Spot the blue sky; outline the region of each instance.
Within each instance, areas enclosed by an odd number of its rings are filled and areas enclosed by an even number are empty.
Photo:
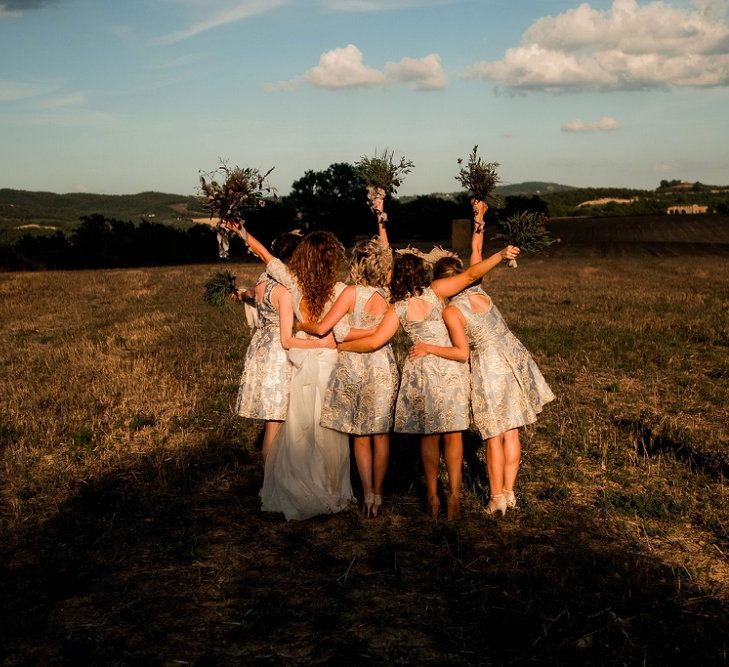
[[[585,3],[561,0],[185,0],[0,0],[0,186],[37,190],[124,193],[148,190],[194,193],[199,169],[212,170],[220,156],[242,166],[276,167],[272,179],[283,194],[306,169],[322,169],[337,161],[354,161],[361,155],[387,146],[412,159],[417,167],[400,190],[405,194],[455,190],[456,159],[477,143],[486,160],[500,162],[502,181],[546,180],[575,185],[655,187],[662,178],[729,184],[729,21],[726,0],[591,0]]]

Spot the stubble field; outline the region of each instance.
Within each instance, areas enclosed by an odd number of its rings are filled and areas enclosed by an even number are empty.
[[[536,425],[525,430],[519,509],[497,521],[482,514],[486,481],[477,441],[468,437],[463,517],[456,523],[435,526],[425,517],[416,441],[394,437],[383,517],[364,521],[356,510],[299,523],[259,513],[260,425],[231,414],[248,338],[241,309],[232,303],[220,312],[200,302],[201,287],[213,266],[0,275],[0,420],[2,565],[0,656],[9,664],[70,663],[237,664],[251,662],[491,663],[580,661],[601,664],[720,662],[729,660],[729,498],[725,481],[728,469],[729,297],[727,226],[725,219],[689,238],[654,238],[646,232],[575,230],[573,220],[554,224],[566,243],[546,258],[525,258],[517,269],[499,268],[485,284],[511,327],[532,353],[557,397]],[[257,275],[257,267],[235,266],[242,283]]]

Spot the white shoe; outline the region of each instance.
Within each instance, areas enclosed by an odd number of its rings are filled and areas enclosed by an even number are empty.
[[[485,509],[486,514],[491,515],[501,512],[501,515],[504,516],[507,510],[507,501],[505,496],[502,492],[502,494],[493,495]]]
[[[517,508],[517,502],[516,497],[513,490],[504,490],[503,493],[506,499],[506,505],[509,510]]]

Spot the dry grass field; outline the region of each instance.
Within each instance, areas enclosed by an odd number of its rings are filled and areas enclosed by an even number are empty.
[[[729,492],[725,481],[729,467],[729,298],[727,222],[688,238],[655,238],[647,230],[586,232],[569,220],[555,226],[566,242],[547,258],[525,258],[517,269],[499,268],[486,284],[513,330],[530,349],[557,397],[534,427],[526,429],[519,509],[496,521],[482,514],[486,480],[477,440],[468,437],[463,517],[456,523],[434,526],[425,515],[416,441],[394,437],[384,516],[365,522],[356,510],[292,524],[259,512],[260,425],[231,414],[248,338],[241,309],[232,303],[220,312],[201,303],[201,288],[213,266],[0,275],[0,454],[2,463],[1,520],[0,658],[10,665],[60,663],[78,664],[405,663],[472,663],[714,664],[729,661]],[[257,269],[241,264],[237,275],[252,279]]]

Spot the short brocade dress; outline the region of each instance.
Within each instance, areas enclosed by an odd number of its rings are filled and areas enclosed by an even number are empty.
[[[431,355],[427,355],[413,360],[407,358],[403,367],[396,408],[394,431],[402,433],[430,434],[460,431],[468,428],[470,419],[469,402],[469,381],[468,364]],[[451,340],[442,316],[443,304],[433,290],[428,286],[418,298],[433,306],[430,312],[422,321],[409,321],[407,317],[409,299],[398,301],[394,306],[401,324],[413,343],[424,342],[440,346],[452,346]]]
[[[492,301],[488,311],[481,313],[472,311],[469,295],[489,296],[479,287],[470,287],[458,295],[449,302],[460,310],[466,321],[466,331],[470,345],[471,386],[470,393],[473,422],[484,440],[501,434],[509,430],[535,422],[544,405],[555,397],[528,351],[509,329],[501,314]]]
[[[291,366],[280,340],[279,314],[275,309],[271,301],[271,295],[278,283],[263,274],[262,279],[267,280],[262,301],[256,305],[258,316],[258,325],[253,334],[246,353],[244,369],[241,377],[235,412],[240,416],[254,419],[282,421],[286,419],[288,407]]]
[[[321,426],[354,435],[364,435],[388,433],[392,429],[395,403],[399,382],[399,373],[391,345],[387,344],[378,350],[368,353],[340,352],[325,397],[321,415]],[[383,294],[383,290],[373,287],[356,285],[355,290],[355,304],[348,323],[355,328],[367,329],[376,328],[385,315],[373,316],[365,312],[366,304],[375,293]]]

